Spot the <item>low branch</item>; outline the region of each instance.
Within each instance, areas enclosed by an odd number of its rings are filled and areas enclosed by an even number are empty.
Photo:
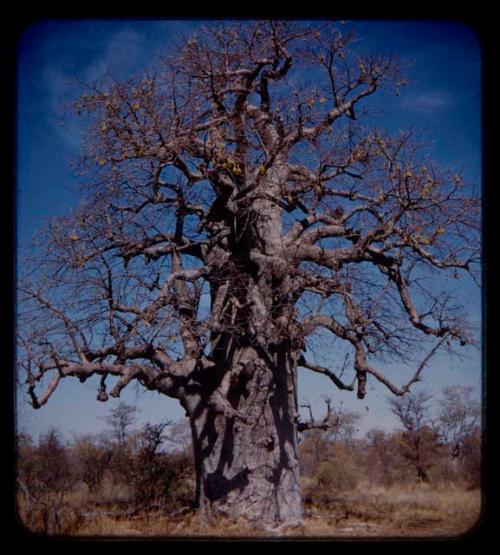
[[[318,365],[306,360],[302,355],[298,361],[298,365],[320,374],[326,375],[336,386],[338,389],[342,390],[353,391],[354,387],[353,384],[348,385],[341,381],[339,377],[335,373],[328,369],[322,366]]]
[[[128,365],[116,363],[94,362],[77,363],[63,360],[56,361],[57,373],[53,378],[43,394],[39,397],[35,391],[35,384],[42,380],[49,367],[42,370],[35,375],[28,374],[29,393],[33,408],[38,409],[45,405],[56,389],[61,379],[67,377],[78,377],[82,382],[95,375],[102,376],[98,391],[98,400],[104,401],[108,399],[104,378],[110,375],[118,377],[118,381],[110,394],[114,397],[118,397],[123,389],[133,380],[137,379],[148,389],[155,390],[176,398],[181,395],[182,376],[181,372],[192,368],[194,364],[186,365],[186,361],[180,361],[173,363],[164,355],[155,358],[163,363],[162,372],[148,364],[136,364]],[[174,374],[177,369],[178,374]]]
[[[320,429],[325,431],[329,429],[338,425],[340,421],[339,416],[333,413],[331,407],[331,403],[330,399],[326,398],[325,402],[327,406],[327,411],[325,417],[320,421],[315,420],[313,417],[311,405],[309,403],[300,406],[308,409],[310,418],[308,422],[299,422],[297,426],[299,432],[315,429]]]

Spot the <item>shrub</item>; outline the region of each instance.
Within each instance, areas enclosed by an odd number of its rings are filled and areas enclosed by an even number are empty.
[[[113,453],[112,447],[101,442],[99,443],[89,437],[82,437],[77,440],[73,447],[73,453],[78,476],[87,486],[90,492],[95,492],[99,487],[103,481],[104,475],[109,466]]]
[[[314,475],[304,488],[304,496],[306,503],[312,504],[318,506],[329,506],[336,503],[339,494],[348,493],[355,489],[359,481],[360,470],[355,461],[345,449],[341,446],[336,446],[333,448],[329,459],[320,463]]]
[[[349,491],[355,488],[359,480],[359,471],[351,457],[345,452],[340,450],[335,452],[333,460],[322,462],[319,467],[316,476],[317,484],[319,488],[326,493],[336,493],[344,491]]]

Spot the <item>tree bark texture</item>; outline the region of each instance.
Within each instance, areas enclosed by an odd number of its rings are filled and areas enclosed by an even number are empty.
[[[206,400],[206,395],[192,400],[193,408],[190,418],[193,436],[197,486],[197,499],[200,515],[208,519],[214,516],[223,516],[233,518],[243,517],[251,521],[268,523],[283,522],[299,518],[302,513],[300,494],[297,430],[296,368],[292,355],[283,347],[278,348],[271,359],[257,349],[248,347],[235,352],[234,357],[244,369],[230,386],[228,400],[239,416],[229,416],[222,414]]]

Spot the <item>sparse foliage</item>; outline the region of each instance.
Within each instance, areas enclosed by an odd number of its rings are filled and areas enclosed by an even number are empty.
[[[111,409],[109,415],[105,417],[105,421],[111,427],[111,437],[117,442],[120,447],[124,446],[131,427],[136,419],[137,408],[130,405],[122,401],[115,407]]]
[[[165,440],[164,433],[170,422],[165,421],[157,424],[146,423],[140,431],[137,438],[138,442],[138,451],[131,461],[132,469],[131,476],[131,480],[134,490],[135,503],[141,505],[157,502],[161,498],[167,498],[175,474],[168,466],[168,459],[158,452]]]
[[[17,479],[20,491],[23,495],[26,508],[27,521],[36,521],[36,530],[48,534],[58,534],[64,530],[65,520],[61,511],[64,501],[64,497],[76,483],[78,479],[73,471],[68,451],[56,430],[52,429],[39,438],[38,445],[34,445],[32,441],[26,436],[19,438],[18,446]]]
[[[120,443],[106,441],[101,437],[77,436],[71,444],[64,444],[54,430],[35,444],[27,434],[18,436],[18,472],[19,500],[22,518],[30,529],[50,534],[69,534],[90,529],[102,520],[113,518],[115,528],[110,532],[119,534],[120,524],[133,516],[134,528],[138,518],[148,523],[158,518],[163,522],[179,514],[188,520],[194,498],[194,466],[188,447],[178,440],[185,436],[185,422],[146,423],[127,440],[126,456],[117,459],[123,467],[108,464],[101,476],[103,459],[120,451]],[[338,419],[336,433],[316,427],[306,431],[300,446],[300,455],[303,484],[303,499],[309,513],[323,515],[336,522],[357,517],[373,526],[388,519],[398,528],[409,531],[425,522],[439,523],[446,515],[444,508],[437,508],[449,497],[461,500],[460,511],[472,512],[467,492],[480,486],[481,464],[481,439],[478,429],[468,434],[464,442],[458,472],[450,455],[453,443],[442,440],[426,451],[424,465],[429,483],[415,482],[416,467],[413,446],[405,435],[406,430],[391,432],[373,429],[362,437],[352,437],[348,430],[353,420],[359,420],[360,415],[330,407],[331,411],[346,417]],[[424,392],[419,398],[401,411],[413,431],[420,425],[423,437],[430,431],[425,426],[428,401]],[[38,479],[54,461],[54,452],[65,454],[60,461],[70,462],[65,468],[66,478],[61,482],[61,472],[47,475],[43,483],[38,483]],[[109,473],[117,473],[115,483],[109,481]],[[457,525],[455,513],[448,523]],[[57,489],[62,482],[64,493]],[[89,486],[82,489],[81,481]],[[426,497],[432,491],[432,499]]]
[[[402,446],[402,454],[413,467],[418,478],[425,482],[429,480],[429,472],[434,463],[434,455],[438,448],[436,433],[431,429],[430,422],[429,401],[432,396],[421,390],[401,397],[390,398],[390,403],[392,411],[398,418],[403,428],[399,438]]]
[[[67,491],[71,488],[75,480],[71,470],[71,466],[67,450],[56,429],[52,429],[45,434],[41,436],[35,454],[34,461],[34,473],[32,480],[35,486],[35,491],[39,488],[50,491],[59,496],[63,495]]]
[[[362,462],[364,467],[370,470],[370,478],[376,482],[385,486],[390,486],[399,481],[404,481],[408,479],[405,466],[402,462],[401,443],[396,441],[393,435],[381,429],[373,428],[367,432],[362,453]]]
[[[101,439],[88,436],[83,436],[77,438],[73,447],[73,452],[79,478],[86,484],[90,492],[95,492],[101,486],[105,473],[108,469],[113,456],[113,449],[111,445]]]
[[[341,405],[337,408],[331,404],[330,400],[326,397],[327,405],[326,417],[319,421],[314,420],[310,404],[302,406],[308,409],[311,418],[304,423],[305,432],[300,444],[300,450],[301,472],[308,476],[315,475],[318,471],[320,464],[335,456],[335,447],[348,448],[352,446],[354,439],[356,423],[360,420],[361,414],[346,410]]]
[[[436,419],[433,424],[434,429],[441,439],[451,445],[451,454],[454,458],[458,457],[463,453],[468,437],[475,433],[478,425],[481,411],[479,402],[473,398],[473,388],[469,386],[454,385],[443,388],[439,406],[440,408]]]

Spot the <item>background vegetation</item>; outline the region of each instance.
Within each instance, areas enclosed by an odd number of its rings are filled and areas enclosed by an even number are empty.
[[[373,428],[361,437],[356,432],[362,415],[340,409],[332,409],[330,428],[309,430],[303,434],[300,449],[303,494],[306,511],[303,525],[293,529],[252,529],[245,523],[221,522],[205,525],[196,521],[194,502],[195,482],[188,423],[164,421],[136,427],[136,409],[122,402],[106,416],[107,430],[101,434],[74,436],[71,441],[64,441],[57,430],[51,430],[36,441],[26,434],[18,434],[18,516],[31,532],[52,535],[215,535],[234,536],[279,534],[333,536],[381,535],[385,536],[456,535],[466,532],[478,519],[480,511],[481,455],[480,406],[473,401],[470,387],[453,386],[444,388],[439,399],[433,399],[423,391],[388,401],[401,426],[391,432]]]

